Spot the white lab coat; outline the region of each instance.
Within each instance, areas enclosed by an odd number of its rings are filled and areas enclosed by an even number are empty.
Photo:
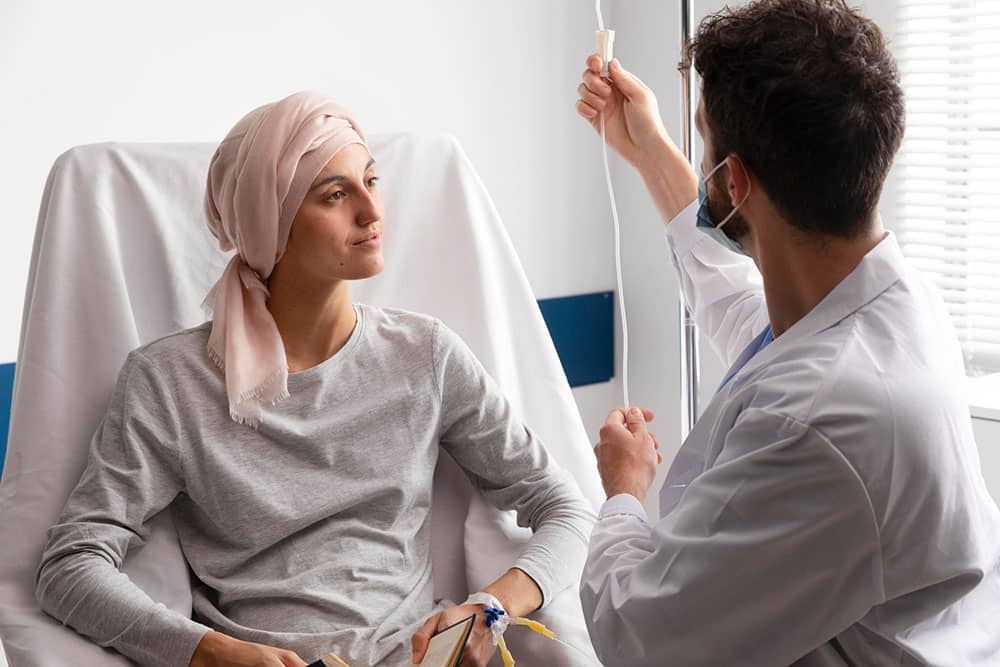
[[[660,495],[662,518],[651,525],[636,497],[621,494],[606,501],[591,541],[580,592],[593,644],[608,667],[664,666],[1000,665],[1000,512],[985,488],[964,393],[964,370],[956,337],[940,297],[905,264],[895,238],[890,234],[814,309],[759,353],[716,395],[676,456]],[[725,249],[695,228],[696,202],[667,226],[667,238],[688,304],[719,355],[731,364],[768,322],[759,274],[752,262]]]

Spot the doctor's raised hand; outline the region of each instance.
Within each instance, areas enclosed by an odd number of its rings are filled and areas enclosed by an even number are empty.
[[[603,113],[607,143],[641,174],[665,222],[669,221],[696,198],[698,183],[697,176],[680,150],[669,136],[662,122],[656,97],[652,90],[636,76],[622,67],[617,58],[611,61],[607,79],[601,76],[602,61],[598,55],[592,54],[588,59],[578,89],[577,112],[600,134]]]
[[[655,95],[638,77],[624,69],[616,58],[611,61],[608,72],[610,79],[601,77],[602,60],[596,53],[588,58],[582,81],[577,90],[580,97],[577,103],[577,112],[590,122],[594,129],[600,134],[600,112],[604,113],[608,143],[632,165],[636,166],[645,158],[644,153],[664,142],[672,143],[661,120]]]
[[[663,461],[654,435],[647,430],[646,423],[653,420],[654,416],[651,410],[637,408],[623,409],[619,408],[611,412],[600,431],[600,441],[594,449],[603,486],[608,498],[621,494],[629,494],[643,502],[654,479],[657,465]]]

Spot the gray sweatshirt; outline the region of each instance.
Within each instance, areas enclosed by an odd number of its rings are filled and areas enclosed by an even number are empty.
[[[594,516],[574,481],[556,465],[532,431],[517,420],[500,391],[459,337],[435,319],[403,311],[357,306],[358,324],[344,348],[323,363],[288,377],[289,398],[265,410],[259,430],[236,424],[229,417],[223,375],[206,354],[209,323],[159,339],[130,353],[122,369],[106,415],[93,440],[89,463],[49,536],[37,577],[37,598],[45,611],[101,645],[116,649],[144,666],[185,667],[208,628],[246,640],[293,650],[310,662],[333,650],[353,665],[407,665],[411,635],[434,609],[430,552],[430,516],[433,473],[442,447],[457,461],[477,489],[496,507],[516,510],[519,523],[535,533],[514,564],[537,581],[545,600],[574,583],[569,574],[580,570]],[[119,570],[127,551],[144,543],[149,519],[168,506],[172,507],[180,543],[193,575],[193,620],[152,601]]]

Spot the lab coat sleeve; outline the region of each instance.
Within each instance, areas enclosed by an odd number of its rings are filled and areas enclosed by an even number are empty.
[[[760,273],[751,259],[730,251],[696,228],[697,212],[700,203],[696,200],[666,225],[666,239],[685,301],[699,328],[708,338],[713,348],[727,366],[732,365],[743,350],[769,323]]]
[[[112,647],[142,665],[158,667],[187,666],[207,627],[151,599],[120,570],[128,551],[145,543],[148,522],[183,489],[178,447],[179,432],[165,380],[142,353],[132,352],[124,364],[106,414],[93,439],[87,467],[49,535],[36,578],[36,595],[42,610],[104,647]]]
[[[871,608],[884,600],[880,535],[866,489],[848,461],[820,432],[783,416],[752,408],[740,416],[714,466],[691,482],[672,512],[651,526],[638,500],[630,496],[614,496],[604,505],[590,542],[580,593],[595,652],[608,664],[629,667],[675,664],[689,667],[727,665],[789,665],[863,617]]]
[[[512,566],[526,572],[538,585],[545,605],[557,594],[575,584],[586,554],[587,538],[596,519],[594,512],[573,478],[553,460],[538,437],[516,417],[509,402],[461,338],[438,322],[435,331],[435,364],[441,395],[441,444],[457,462],[472,483],[494,507],[516,511],[518,524],[533,531],[532,537]]]

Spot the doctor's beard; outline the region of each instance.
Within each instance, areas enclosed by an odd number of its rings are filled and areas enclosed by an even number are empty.
[[[733,215],[731,219],[726,222],[721,231],[731,239],[745,246],[750,230],[749,225],[738,209]],[[719,202],[723,199],[710,182],[707,186],[708,196],[708,207],[714,221],[724,220],[734,208],[728,201]]]

